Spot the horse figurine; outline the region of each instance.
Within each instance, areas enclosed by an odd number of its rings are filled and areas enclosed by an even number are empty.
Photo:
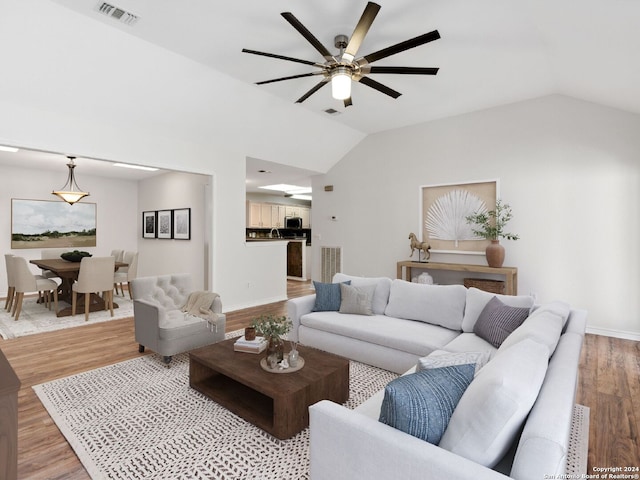
[[[412,242],[410,242],[411,253],[410,257],[412,257],[415,250],[418,250],[418,262],[424,261],[425,263],[430,257],[430,245],[426,242],[419,242],[415,234],[410,232],[408,239]],[[420,260],[420,251],[423,251],[425,256],[424,260]]]

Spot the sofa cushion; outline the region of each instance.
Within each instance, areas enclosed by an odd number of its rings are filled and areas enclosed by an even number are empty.
[[[372,301],[374,293],[376,289],[376,285],[353,286],[344,284],[340,284],[341,300],[339,311],[340,313],[366,315],[373,315],[372,306]]]
[[[389,298],[389,294],[391,283],[391,279],[384,277],[372,277],[372,278],[352,276],[341,273],[336,273],[333,278],[333,282],[342,283],[350,280],[352,286],[376,285],[375,292],[372,301],[372,309],[374,314],[384,314]]]
[[[464,393],[450,420],[439,446],[454,453],[490,468],[496,465],[511,446],[536,399],[546,373],[548,362],[548,348],[529,339],[525,339],[496,356],[483,368]]]
[[[426,369],[440,368],[450,366],[470,364],[474,366],[475,370],[475,375],[477,375],[482,367],[490,360],[490,351],[466,352],[450,352],[443,350],[436,350],[427,356],[419,359],[416,367],[418,371]]]
[[[338,311],[340,307],[341,299],[340,283],[323,283],[314,281],[313,283],[316,293],[315,302],[312,311]]]
[[[475,367],[471,365],[457,365],[447,367],[424,370],[392,380],[385,388],[385,393],[380,412],[379,421],[435,445],[439,443],[455,408],[473,378]]]
[[[401,280],[394,280],[391,285],[389,300],[385,313],[388,316],[420,321],[442,326],[449,329],[460,331],[465,307],[466,295],[466,288],[461,285],[437,285],[417,284]]]
[[[474,333],[487,341],[496,347],[500,347],[503,341],[517,328],[522,324],[529,315],[529,308],[512,307],[504,304],[496,296],[487,303],[487,304],[481,313],[474,327]]]
[[[497,351],[498,349],[485,340],[472,333],[465,333],[463,332],[446,345],[442,349],[451,352],[488,351],[491,358]]]
[[[161,340],[167,341],[201,334],[209,329],[209,324],[207,320],[203,318],[186,314],[178,310],[169,310],[161,319],[158,326],[158,335]]]
[[[529,338],[545,345],[549,351],[549,356],[553,355],[557,345],[565,323],[569,313],[569,305],[562,302],[553,302],[537,309],[512,333],[505,339],[498,350],[498,354],[515,344],[526,338]]]
[[[348,314],[342,314],[338,312],[314,312],[303,315],[300,320],[302,326],[340,336],[347,337],[409,353],[418,357],[427,355],[433,351],[442,348],[453,340],[460,333],[429,324],[379,315],[367,316]]]
[[[502,303],[509,306],[526,308],[531,308],[535,302],[532,296],[515,296],[494,294],[480,290],[473,287],[467,290],[466,295],[466,302],[464,316],[462,324],[462,328],[463,332],[470,333],[474,331],[474,326],[480,314],[488,302],[494,297],[499,298]]]

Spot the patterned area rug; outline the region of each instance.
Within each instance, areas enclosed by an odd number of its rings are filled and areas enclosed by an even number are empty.
[[[147,479],[151,480],[222,479],[300,480],[309,478],[308,428],[289,440],[279,440],[250,424],[189,387],[188,376],[188,355],[175,355],[170,366],[166,367],[158,355],[150,355],[32,387],[76,453],[92,479]],[[345,407],[355,408],[398,375],[360,363],[350,361],[350,397]],[[566,474],[578,476],[587,473],[589,407],[575,405]],[[233,332],[226,337],[236,336],[241,332]]]
[[[17,322],[8,311],[4,310],[4,299],[0,308],[0,336],[5,339],[10,339],[28,335],[85,325],[84,311],[77,312],[75,316],[57,317],[53,311],[49,311],[44,305],[38,304],[36,297],[24,298],[21,314]],[[109,321],[133,316],[133,303],[128,296],[124,297],[114,295],[114,302],[118,304],[120,308],[114,309],[114,314],[112,318],[109,311],[90,312],[89,322],[92,323]],[[64,302],[60,302],[59,309],[69,305]]]
[[[296,480],[308,478],[309,464],[308,452],[309,438],[308,428],[291,439],[279,440],[250,424],[189,387],[188,376],[188,356],[184,354],[174,357],[168,369],[157,355],[150,355],[32,387],[93,479],[229,479]],[[354,408],[386,385],[396,374],[356,362],[350,362],[350,396],[346,406]]]

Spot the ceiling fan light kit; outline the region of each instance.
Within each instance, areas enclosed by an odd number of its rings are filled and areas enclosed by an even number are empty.
[[[441,38],[439,32],[435,30],[358,58],[357,53],[381,6],[369,1],[351,36],[341,35],[336,36],[334,44],[339,50],[338,55],[332,55],[328,50],[290,11],[280,14],[321,54],[325,61],[322,63],[254,50],[245,49],[241,52],[299,63],[320,69],[313,72],[289,76],[256,82],[258,85],[318,75],[323,77],[319,82],[295,102],[301,103],[331,81],[333,98],[343,101],[345,107],[352,105],[351,92],[351,82],[358,82],[393,98],[397,98],[402,94],[369,77],[372,74],[429,75],[436,75],[439,68],[401,67],[390,66],[378,67],[369,65],[374,62]]]

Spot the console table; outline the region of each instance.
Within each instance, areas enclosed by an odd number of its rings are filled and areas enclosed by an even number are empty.
[[[397,262],[397,278],[411,281],[411,272],[413,268],[427,270],[436,270],[465,272],[495,274],[502,275],[505,279],[505,293],[508,295],[517,295],[517,267],[504,267],[496,268],[487,266],[479,265],[426,262],[403,261]],[[403,274],[403,268],[406,273]]]

